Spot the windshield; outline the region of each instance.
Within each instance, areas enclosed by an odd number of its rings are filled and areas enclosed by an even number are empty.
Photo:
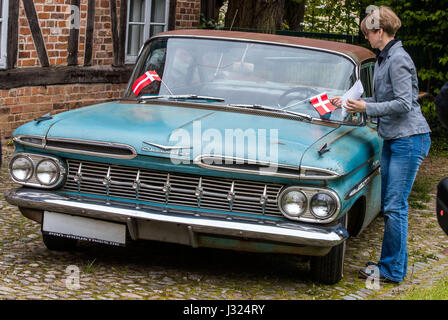
[[[320,116],[318,112],[309,101],[311,97],[324,93],[329,97],[342,96],[355,82],[355,66],[349,59],[333,53],[287,46],[239,41],[193,38],[156,38],[145,47],[138,61],[124,97],[133,98],[163,95],[217,97],[221,100],[210,99],[210,103],[221,105],[259,105],[301,113],[312,117],[339,121],[358,122],[358,117],[337,109],[324,116]],[[149,71],[154,71],[161,81],[146,82],[142,86],[140,79]],[[138,82],[140,90],[133,90]]]

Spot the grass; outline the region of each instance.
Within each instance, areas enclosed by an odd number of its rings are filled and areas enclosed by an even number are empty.
[[[432,191],[434,187],[434,182],[432,177],[427,175],[419,174],[417,176],[413,186],[413,188],[408,200],[409,200],[409,206],[416,209],[427,209],[427,205],[423,204],[431,201],[431,196],[429,195]]]
[[[448,152],[439,146],[435,145],[432,145],[429,157],[426,161],[428,169],[419,171],[414,183],[411,193],[408,199],[409,207],[416,209],[428,209],[427,203],[431,201],[430,193],[435,193],[435,190],[438,183],[447,173],[446,169],[447,165]]]
[[[398,297],[399,300],[448,300],[448,278],[445,277],[432,284],[431,287],[425,288],[415,288],[408,292],[403,296]]]
[[[94,264],[96,260],[96,258],[91,261],[88,261],[87,265],[84,269],[83,272],[84,270],[84,272],[89,274],[94,273],[99,266],[95,265]]]
[[[427,254],[422,251],[418,249],[414,249],[416,250],[411,250],[409,253],[409,257],[413,257],[411,258],[415,259],[415,262],[420,262],[427,263],[428,261],[428,259],[439,260],[438,257],[433,254]]]

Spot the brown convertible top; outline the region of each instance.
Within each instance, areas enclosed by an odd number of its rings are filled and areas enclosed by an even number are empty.
[[[288,44],[315,48],[327,50],[345,54],[351,57],[357,64],[361,64],[365,60],[371,59],[376,57],[374,53],[366,48],[354,45],[333,41],[321,40],[308,38],[287,36],[270,34],[246,32],[234,31],[213,30],[199,29],[181,29],[158,34],[157,36],[170,36],[168,35],[185,36],[216,37],[231,39],[244,39],[260,41],[273,42],[281,44]]]

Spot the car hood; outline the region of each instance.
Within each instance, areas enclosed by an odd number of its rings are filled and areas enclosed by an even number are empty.
[[[110,102],[53,115],[53,119],[32,124],[34,132],[47,130],[47,138],[65,138],[126,144],[131,146],[141,155],[164,157],[168,158],[173,156],[172,146],[182,146],[180,153],[182,157],[192,159],[201,154],[221,154],[226,156],[256,160],[298,166],[305,151],[319,139],[331,132],[335,128],[302,121],[243,113],[166,104],[143,104],[116,102]]]

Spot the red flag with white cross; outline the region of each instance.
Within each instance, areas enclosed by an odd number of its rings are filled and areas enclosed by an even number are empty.
[[[318,95],[311,98],[310,99],[311,103],[321,116],[325,115],[337,109],[330,101],[326,93],[323,93]]]
[[[158,74],[157,75],[156,71],[151,70],[146,72],[136,80],[132,87],[132,89],[135,95],[138,96],[138,95],[142,89],[150,84],[154,81],[162,81]]]

